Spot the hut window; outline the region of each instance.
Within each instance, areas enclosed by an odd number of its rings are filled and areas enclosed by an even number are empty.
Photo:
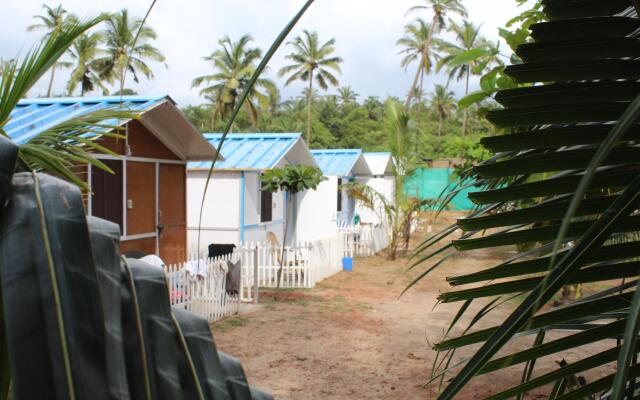
[[[337,182],[338,186],[337,195],[337,211],[340,212],[342,211],[342,187],[341,189],[342,184],[342,180],[340,177]]]
[[[273,194],[267,191],[261,190],[260,203],[261,203],[260,222],[272,222],[273,198]]]

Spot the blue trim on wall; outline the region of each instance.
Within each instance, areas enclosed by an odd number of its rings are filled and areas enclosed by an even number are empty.
[[[241,199],[240,220],[240,243],[244,243],[245,235],[245,178],[245,172],[241,170],[241,183],[240,187],[241,195]]]
[[[265,227],[275,225],[279,225],[284,223],[284,221],[282,220],[276,220],[278,221],[274,221],[256,224],[246,225],[245,224],[244,229],[250,230],[252,229]]]

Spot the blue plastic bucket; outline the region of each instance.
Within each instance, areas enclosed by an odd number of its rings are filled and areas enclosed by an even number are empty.
[[[349,271],[349,272],[353,270],[353,259],[350,257],[344,257],[342,260],[343,267],[343,271]]]

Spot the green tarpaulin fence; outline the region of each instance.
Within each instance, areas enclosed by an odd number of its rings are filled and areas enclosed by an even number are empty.
[[[422,200],[431,199],[437,199],[445,189],[449,190],[452,188],[446,189],[450,184],[455,181],[456,177],[452,168],[422,168],[415,171],[405,182],[405,191],[407,195],[418,198]],[[468,188],[458,193],[450,204],[450,208],[454,210],[467,211],[473,209],[474,205],[468,198],[468,193],[474,188]]]

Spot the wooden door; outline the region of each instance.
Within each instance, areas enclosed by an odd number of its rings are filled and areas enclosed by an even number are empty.
[[[91,215],[116,223],[120,226],[121,235],[123,231],[123,162],[119,160],[102,160],[114,173],[110,173],[94,166],[91,169],[91,187],[92,191],[91,200]]]
[[[124,242],[122,248],[127,251],[138,251],[148,254],[156,254],[157,248],[156,191],[156,164],[147,162],[136,162],[128,161],[126,165],[127,185],[127,190],[125,207],[127,208],[127,223]]]
[[[159,164],[159,208],[158,212],[159,228],[159,239],[160,257],[166,263],[171,264],[185,261],[187,254],[186,244],[187,238],[186,209],[186,178],[185,165],[175,164]]]

